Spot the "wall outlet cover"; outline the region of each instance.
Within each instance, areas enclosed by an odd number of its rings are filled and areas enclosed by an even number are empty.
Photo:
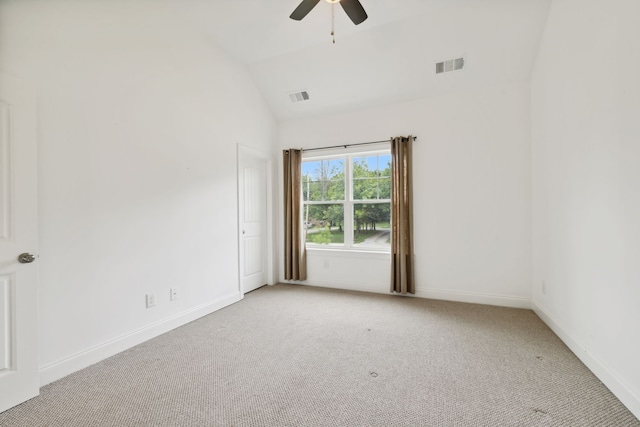
[[[155,294],[156,293],[146,294],[146,307],[149,308],[153,307],[156,303],[156,299]]]

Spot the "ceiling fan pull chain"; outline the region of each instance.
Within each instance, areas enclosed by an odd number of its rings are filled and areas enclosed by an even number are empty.
[[[335,43],[335,20],[334,9],[335,3],[331,3],[331,31],[332,41],[334,45]]]

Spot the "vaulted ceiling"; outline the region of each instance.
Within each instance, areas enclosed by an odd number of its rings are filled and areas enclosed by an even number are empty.
[[[551,0],[360,0],[370,18],[358,26],[354,25],[339,6],[335,7],[336,44],[331,39],[331,5],[323,0],[301,21],[290,20],[289,16],[301,0],[168,0],[177,15],[245,66],[279,121],[348,110],[465,90],[474,87],[525,81],[530,77]],[[466,62],[463,71],[435,75],[435,63],[464,55]],[[304,102],[292,103],[288,93],[307,90],[311,98]]]

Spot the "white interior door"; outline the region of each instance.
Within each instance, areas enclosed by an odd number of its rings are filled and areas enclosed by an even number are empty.
[[[37,338],[37,221],[37,175],[35,97],[24,83],[0,72],[0,412],[31,398],[39,393]]]
[[[243,294],[267,284],[267,235],[266,231],[267,217],[267,161],[246,148],[239,147],[238,153],[239,165],[238,169],[239,195],[239,237],[240,287]]]

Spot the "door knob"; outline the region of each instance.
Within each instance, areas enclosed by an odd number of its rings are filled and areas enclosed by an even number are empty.
[[[32,254],[28,253],[23,253],[18,256],[18,261],[21,263],[30,263],[34,261],[36,257]]]

